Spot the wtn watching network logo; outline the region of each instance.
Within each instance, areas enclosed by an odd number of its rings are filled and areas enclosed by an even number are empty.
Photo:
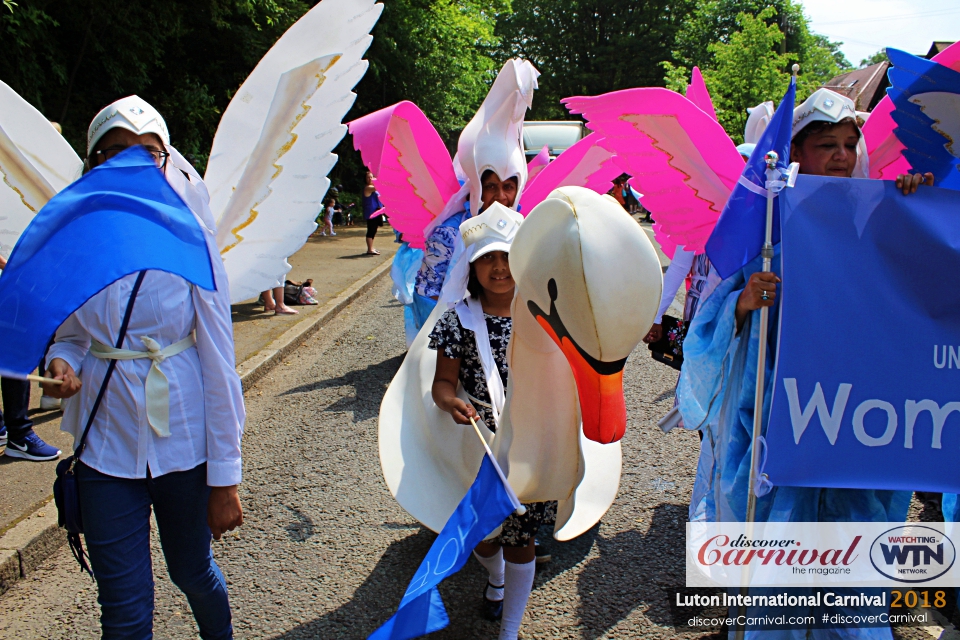
[[[870,547],[870,559],[873,566],[880,574],[892,580],[907,583],[921,583],[935,580],[949,571],[956,560],[956,549],[950,538],[933,528],[916,525],[907,525],[888,530],[876,538]]]

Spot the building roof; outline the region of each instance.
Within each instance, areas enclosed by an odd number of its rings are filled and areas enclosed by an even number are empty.
[[[886,73],[891,63],[885,61],[864,68],[856,70],[837,76],[823,86],[853,100],[858,111],[871,111],[883,97],[889,84]]]
[[[932,43],[932,44],[930,49],[925,57],[929,59],[938,54],[954,43],[950,41],[936,41]]]

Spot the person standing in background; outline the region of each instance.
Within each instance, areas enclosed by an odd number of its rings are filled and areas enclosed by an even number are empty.
[[[378,228],[383,225],[383,214],[379,212],[383,209],[383,205],[380,200],[379,195],[374,184],[374,175],[367,169],[365,179],[366,181],[362,196],[363,217],[367,225],[366,241],[367,249],[366,255],[380,255],[380,252],[373,248],[373,244]]]
[[[337,234],[333,231],[334,201],[333,197],[328,197],[324,202],[325,211],[324,212],[324,223],[322,229],[323,229],[320,233],[321,236],[336,236]]]
[[[3,410],[0,414],[0,446],[6,446],[5,454],[12,458],[20,458],[32,461],[45,461],[60,457],[61,451],[43,441],[33,430],[33,424],[28,415],[30,396],[30,385],[29,381],[3,377],[0,381],[0,394],[2,394]],[[7,262],[6,258],[0,254],[0,271],[5,269]]]

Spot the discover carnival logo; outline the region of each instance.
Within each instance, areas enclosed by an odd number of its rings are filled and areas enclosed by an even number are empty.
[[[956,559],[956,549],[949,537],[933,528],[919,525],[905,525],[884,532],[873,541],[870,550],[870,560],[876,570],[885,577],[902,583],[922,583],[934,580],[949,572]]]
[[[858,535],[842,547],[828,548],[804,547],[801,541],[794,539],[751,539],[742,534],[733,539],[726,535],[713,535],[700,545],[696,558],[700,566],[709,567],[714,565],[729,566],[764,566],[768,565],[793,567],[805,574],[833,575],[839,573],[850,573],[848,566],[854,562],[858,556],[857,549],[862,537]]]

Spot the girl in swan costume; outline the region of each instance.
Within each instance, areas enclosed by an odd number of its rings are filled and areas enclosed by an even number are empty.
[[[373,39],[369,34],[383,8],[372,0],[323,0],[289,28],[252,71],[226,109],[215,136],[204,178],[173,148],[168,146],[169,160],[179,171],[169,173],[176,189],[197,214],[206,207],[205,224],[213,233],[227,273],[231,304],[256,297],[260,292],[281,284],[290,267],[286,259],[298,250],[316,227],[315,219],[330,181],[325,177],[338,159],[331,151],[347,132],[341,121],[356,97],[351,90],[366,72],[367,62],[361,58]],[[47,200],[81,174],[83,163],[40,113],[0,81],[0,221],[0,253],[7,255],[34,214]],[[137,115],[129,113],[131,126]]]
[[[517,285],[511,309],[513,329],[507,351],[510,375],[491,448],[522,503],[559,501],[554,538],[569,541],[594,526],[616,498],[621,466],[620,440],[627,426],[621,376],[626,359],[651,325],[661,291],[661,272],[655,250],[640,227],[612,198],[581,187],[565,187],[554,191],[524,219],[510,248],[510,271]],[[430,331],[421,330],[385,395],[380,412],[380,458],[385,481],[400,505],[427,527],[439,532],[473,481],[485,452],[472,431],[459,425],[433,401],[432,391],[438,356],[428,347]],[[432,329],[450,305],[461,309],[469,263],[455,257],[451,275],[427,324]],[[496,394],[492,394],[492,408],[500,405]],[[480,423],[488,440],[494,435]],[[461,401],[470,401],[460,387]]]
[[[437,366],[432,387],[432,395],[438,407],[450,414],[459,425],[469,425],[472,419],[482,421],[488,430],[495,432],[505,401],[505,387],[508,376],[506,353],[512,330],[511,305],[515,288],[508,261],[510,246],[523,218],[512,210],[495,201],[479,215],[462,222],[460,231],[464,246],[464,262],[470,265],[468,279],[455,283],[461,298],[455,307],[444,312],[429,335],[429,349],[437,351]],[[499,529],[500,534],[478,545],[474,555],[490,573],[484,596],[487,618],[502,619],[500,638],[512,639],[516,637],[533,581],[535,567],[534,540],[540,525],[552,519],[556,502],[540,502],[526,505],[523,515],[511,514]],[[460,387],[466,399],[458,397]]]

